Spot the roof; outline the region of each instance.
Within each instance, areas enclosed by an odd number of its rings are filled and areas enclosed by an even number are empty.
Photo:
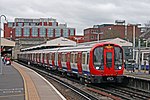
[[[118,38],[114,38],[116,39],[113,39],[107,42],[109,42],[114,43],[119,45],[122,46],[132,46],[132,43],[125,40]]]
[[[97,41],[87,42],[76,44],[79,45],[90,45],[103,42],[108,42],[120,45],[121,46],[132,46],[132,43],[125,40],[118,38],[114,38],[116,39],[109,39]]]
[[[47,41],[46,46],[75,46],[76,44],[76,42],[63,37],[59,37],[61,38],[52,39],[54,40]]]
[[[66,46],[75,46],[76,44],[76,42],[63,37],[59,37],[61,38],[58,38],[48,41],[44,44],[39,45],[27,48],[21,50],[26,50],[38,48],[47,47],[54,47],[52,46],[56,47],[59,46],[57,47]]]
[[[1,46],[5,46],[14,47],[15,46],[15,42],[7,39],[5,38],[1,38]]]

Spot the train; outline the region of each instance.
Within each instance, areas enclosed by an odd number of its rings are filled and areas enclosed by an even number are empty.
[[[25,62],[29,64],[37,65],[50,70],[55,70],[63,74],[64,75],[68,75],[77,77],[81,82],[94,83],[111,83],[109,82],[116,83],[122,83],[124,78],[123,74],[124,70],[124,55],[123,48],[120,46],[116,44],[112,43],[102,42],[103,43],[98,43],[85,45],[81,45],[72,47],[60,47],[48,49],[32,50],[23,51],[18,54],[17,57],[19,61]]]

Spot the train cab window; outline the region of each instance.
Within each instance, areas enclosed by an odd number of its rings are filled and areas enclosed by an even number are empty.
[[[104,57],[103,52],[103,47],[98,47],[94,49],[93,61],[95,69],[100,70],[104,70],[104,62],[103,55]]]
[[[111,52],[107,52],[106,55],[106,64],[108,65],[105,65],[109,68],[112,67],[112,53]]]
[[[121,48],[117,47],[115,47],[115,58],[114,56],[115,60],[115,69],[121,69],[122,68],[123,60],[123,53]]]

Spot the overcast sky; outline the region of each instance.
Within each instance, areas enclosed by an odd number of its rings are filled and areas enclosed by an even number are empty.
[[[126,20],[126,23],[146,23],[149,19],[150,21],[150,0],[0,0],[0,14],[3,14],[7,16],[8,21],[13,21],[15,17],[28,18],[42,18],[40,17],[49,18],[55,18],[60,23],[67,23],[69,28],[70,27],[76,28],[77,32],[76,31],[77,35],[79,35],[83,34],[83,29],[90,27],[91,27],[95,24],[114,23],[116,19],[117,20]]]

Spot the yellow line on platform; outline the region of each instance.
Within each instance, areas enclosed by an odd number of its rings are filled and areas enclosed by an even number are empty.
[[[12,63],[12,64],[20,73],[23,78],[24,82],[25,94],[25,100],[40,100],[40,98],[38,92],[34,83],[32,79],[26,72],[25,70],[24,72],[24,69],[20,67],[21,65],[15,62]]]

